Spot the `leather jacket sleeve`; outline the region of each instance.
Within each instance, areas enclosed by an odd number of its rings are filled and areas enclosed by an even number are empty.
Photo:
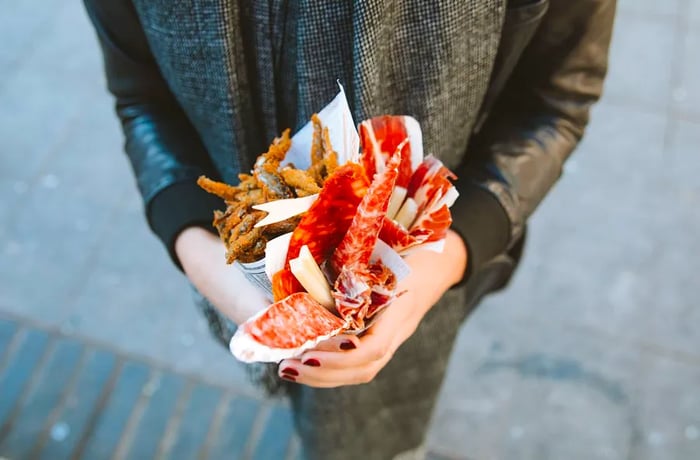
[[[201,190],[196,184],[197,177],[202,174],[217,177],[208,155],[195,130],[186,117],[160,74],[133,6],[129,0],[84,0],[88,14],[93,24],[102,50],[108,89],[116,99],[116,109],[125,137],[125,149],[130,161],[144,202],[149,226],[165,245],[174,261],[178,263],[174,250],[175,237],[187,226],[198,225],[211,228],[212,212],[223,205],[219,199]]]
[[[473,137],[465,163],[459,169],[458,189],[461,195],[453,207],[454,227],[464,238],[469,248],[469,274],[497,255],[507,251],[522,235],[526,221],[562,173],[563,165],[581,138],[589,118],[590,107],[600,98],[607,69],[607,60],[616,0],[588,0],[573,2],[566,0],[550,0],[548,10],[546,1],[528,2],[534,8],[541,6],[540,20],[539,26],[530,34],[521,35],[521,40],[530,40],[516,64],[505,62],[514,67],[480,131]]]

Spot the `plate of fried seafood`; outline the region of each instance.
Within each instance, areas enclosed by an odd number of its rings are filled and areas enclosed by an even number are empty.
[[[342,88],[338,96],[293,137],[286,131],[272,142],[268,151],[258,157],[251,172],[239,175],[240,183],[234,186],[201,177],[198,182],[202,188],[222,198],[227,208],[215,212],[213,222],[226,246],[227,263],[236,263],[251,281],[268,293],[270,305],[240,325],[230,344],[232,355],[244,362],[271,362],[298,356],[322,341],[341,333],[362,333],[400,294],[399,281],[410,271],[402,257],[417,249],[441,251],[451,220],[449,208],[459,195],[450,181],[456,177],[435,156],[424,157],[420,125],[410,116],[380,116],[361,122],[356,131]]]

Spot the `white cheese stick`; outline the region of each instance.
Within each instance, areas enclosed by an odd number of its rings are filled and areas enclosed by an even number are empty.
[[[391,196],[387,211],[387,217],[394,220],[396,215],[400,209],[406,197],[407,189],[403,187],[399,186],[395,186]]]
[[[335,310],[335,302],[329,285],[323,273],[310,252],[307,245],[303,245],[300,251],[299,257],[289,261],[290,269],[300,283],[314,299],[326,308],[330,310]]]
[[[259,227],[283,221],[307,211],[311,206],[318,196],[318,194],[314,194],[306,197],[278,200],[252,206],[253,209],[269,212],[268,214],[253,227]]]
[[[411,198],[407,198],[398,212],[394,220],[401,225],[407,230],[411,230],[410,229],[417,216],[418,206],[415,200]]]

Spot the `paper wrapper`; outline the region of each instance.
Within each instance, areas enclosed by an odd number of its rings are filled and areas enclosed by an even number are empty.
[[[341,165],[349,161],[361,162],[359,149],[360,141],[342,86],[339,84],[340,90],[338,94],[318,115],[323,125],[328,128],[331,144],[338,155],[338,163]],[[267,242],[264,259],[251,263],[236,263],[248,280],[265,292],[271,303],[273,299],[271,280],[273,275],[284,268],[289,244],[292,233],[287,233]],[[244,362],[270,362],[299,356],[303,352],[316,346],[339,332],[317,337],[293,349],[270,348],[252,339],[244,330],[240,327],[230,342],[230,350],[237,359]],[[266,225],[285,220],[308,210],[316,197],[316,196],[276,201],[254,206],[255,209],[266,211],[268,215],[257,226]],[[282,164],[293,163],[298,169],[307,169],[310,165],[310,155],[314,125],[310,122],[293,136],[291,146]],[[406,264],[401,256],[382,240],[378,239],[371,257],[373,262],[379,259],[396,275],[397,281],[404,279],[410,271],[410,267]],[[412,149],[413,165],[419,164],[423,157],[422,141],[418,122],[409,117],[404,117],[408,119],[409,137],[416,147]],[[424,245],[425,249],[441,251],[444,244],[443,240]],[[263,314],[264,310],[254,316],[249,322]],[[381,311],[368,324],[375,321]]]

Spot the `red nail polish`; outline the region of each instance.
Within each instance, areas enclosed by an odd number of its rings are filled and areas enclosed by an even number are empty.
[[[290,375],[284,374],[280,377],[282,378],[289,381],[294,382],[296,382],[296,378]]]
[[[345,341],[340,344],[340,349],[343,350],[351,350],[356,348],[356,346],[353,342],[349,341]]]
[[[305,365],[313,367],[318,367],[320,366],[320,362],[317,360],[312,358],[305,361],[302,363]]]
[[[299,374],[297,370],[288,366],[281,371],[284,375],[285,374],[293,376],[298,376]]]

